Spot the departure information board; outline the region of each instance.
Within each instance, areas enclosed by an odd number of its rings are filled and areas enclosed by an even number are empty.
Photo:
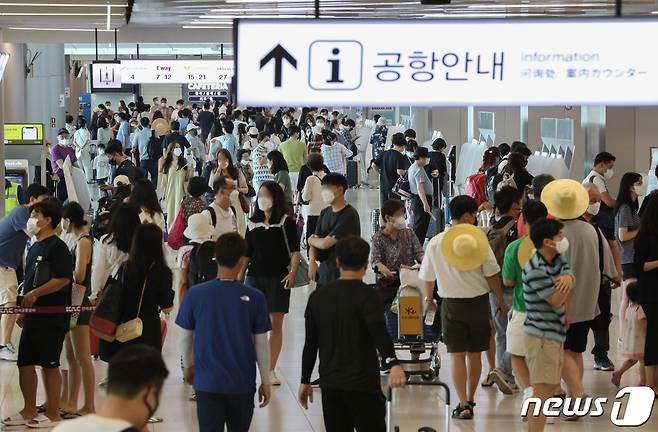
[[[163,84],[170,83],[174,84],[197,83],[230,83],[234,73],[234,64],[232,60],[121,60],[121,82],[125,84]]]

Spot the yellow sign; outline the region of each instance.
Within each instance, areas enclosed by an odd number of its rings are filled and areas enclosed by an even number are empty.
[[[422,311],[421,296],[399,296],[399,309],[398,311],[399,323],[400,336],[418,335],[422,335]]]
[[[30,124],[4,123],[4,143],[8,145],[41,145],[43,141],[43,124],[38,123]]]

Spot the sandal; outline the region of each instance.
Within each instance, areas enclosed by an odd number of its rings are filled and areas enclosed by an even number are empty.
[[[64,420],[70,420],[75,419],[82,416],[82,415],[76,412],[60,411],[60,417]]]
[[[2,420],[2,424],[6,426],[24,426],[31,420],[29,419],[25,419],[20,413],[16,413]]]
[[[463,405],[463,407],[460,403],[453,411],[452,413],[452,417],[456,419],[466,420],[473,419],[473,413],[472,408],[469,404]]]
[[[44,404],[37,406],[37,413],[41,414],[46,412],[47,408],[46,408],[45,404]]]
[[[483,382],[482,380],[481,387],[492,387],[494,384],[494,382],[490,374],[489,373]]]
[[[42,414],[27,422],[26,424],[29,428],[40,429],[46,429],[53,428],[58,425],[61,421],[54,421]]]

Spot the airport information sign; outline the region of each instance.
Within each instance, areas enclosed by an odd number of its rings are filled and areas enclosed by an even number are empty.
[[[300,105],[384,106],[397,105],[417,106],[594,105],[658,105],[658,61],[643,41],[658,40],[658,20],[648,19],[478,20],[270,20],[238,20],[235,31],[237,95],[239,105],[261,106]]]
[[[41,145],[43,141],[43,124],[39,123],[29,124],[5,123],[4,126],[4,143],[8,145]]]

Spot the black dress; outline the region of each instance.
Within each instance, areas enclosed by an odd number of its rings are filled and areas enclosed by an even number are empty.
[[[161,349],[162,337],[160,323],[160,310],[172,307],[175,293],[172,288],[173,279],[171,270],[165,264],[155,264],[148,273],[148,278],[144,293],[144,297],[139,315],[143,323],[143,331],[142,336],[133,340],[123,343],[116,341],[111,343],[100,340],[100,355],[102,360],[109,362],[113,356],[124,347],[134,344],[143,344],[151,346],[159,350]],[[140,269],[136,274],[129,271],[125,276],[125,284],[121,302],[121,323],[134,319],[137,315],[137,312],[146,269]]]

